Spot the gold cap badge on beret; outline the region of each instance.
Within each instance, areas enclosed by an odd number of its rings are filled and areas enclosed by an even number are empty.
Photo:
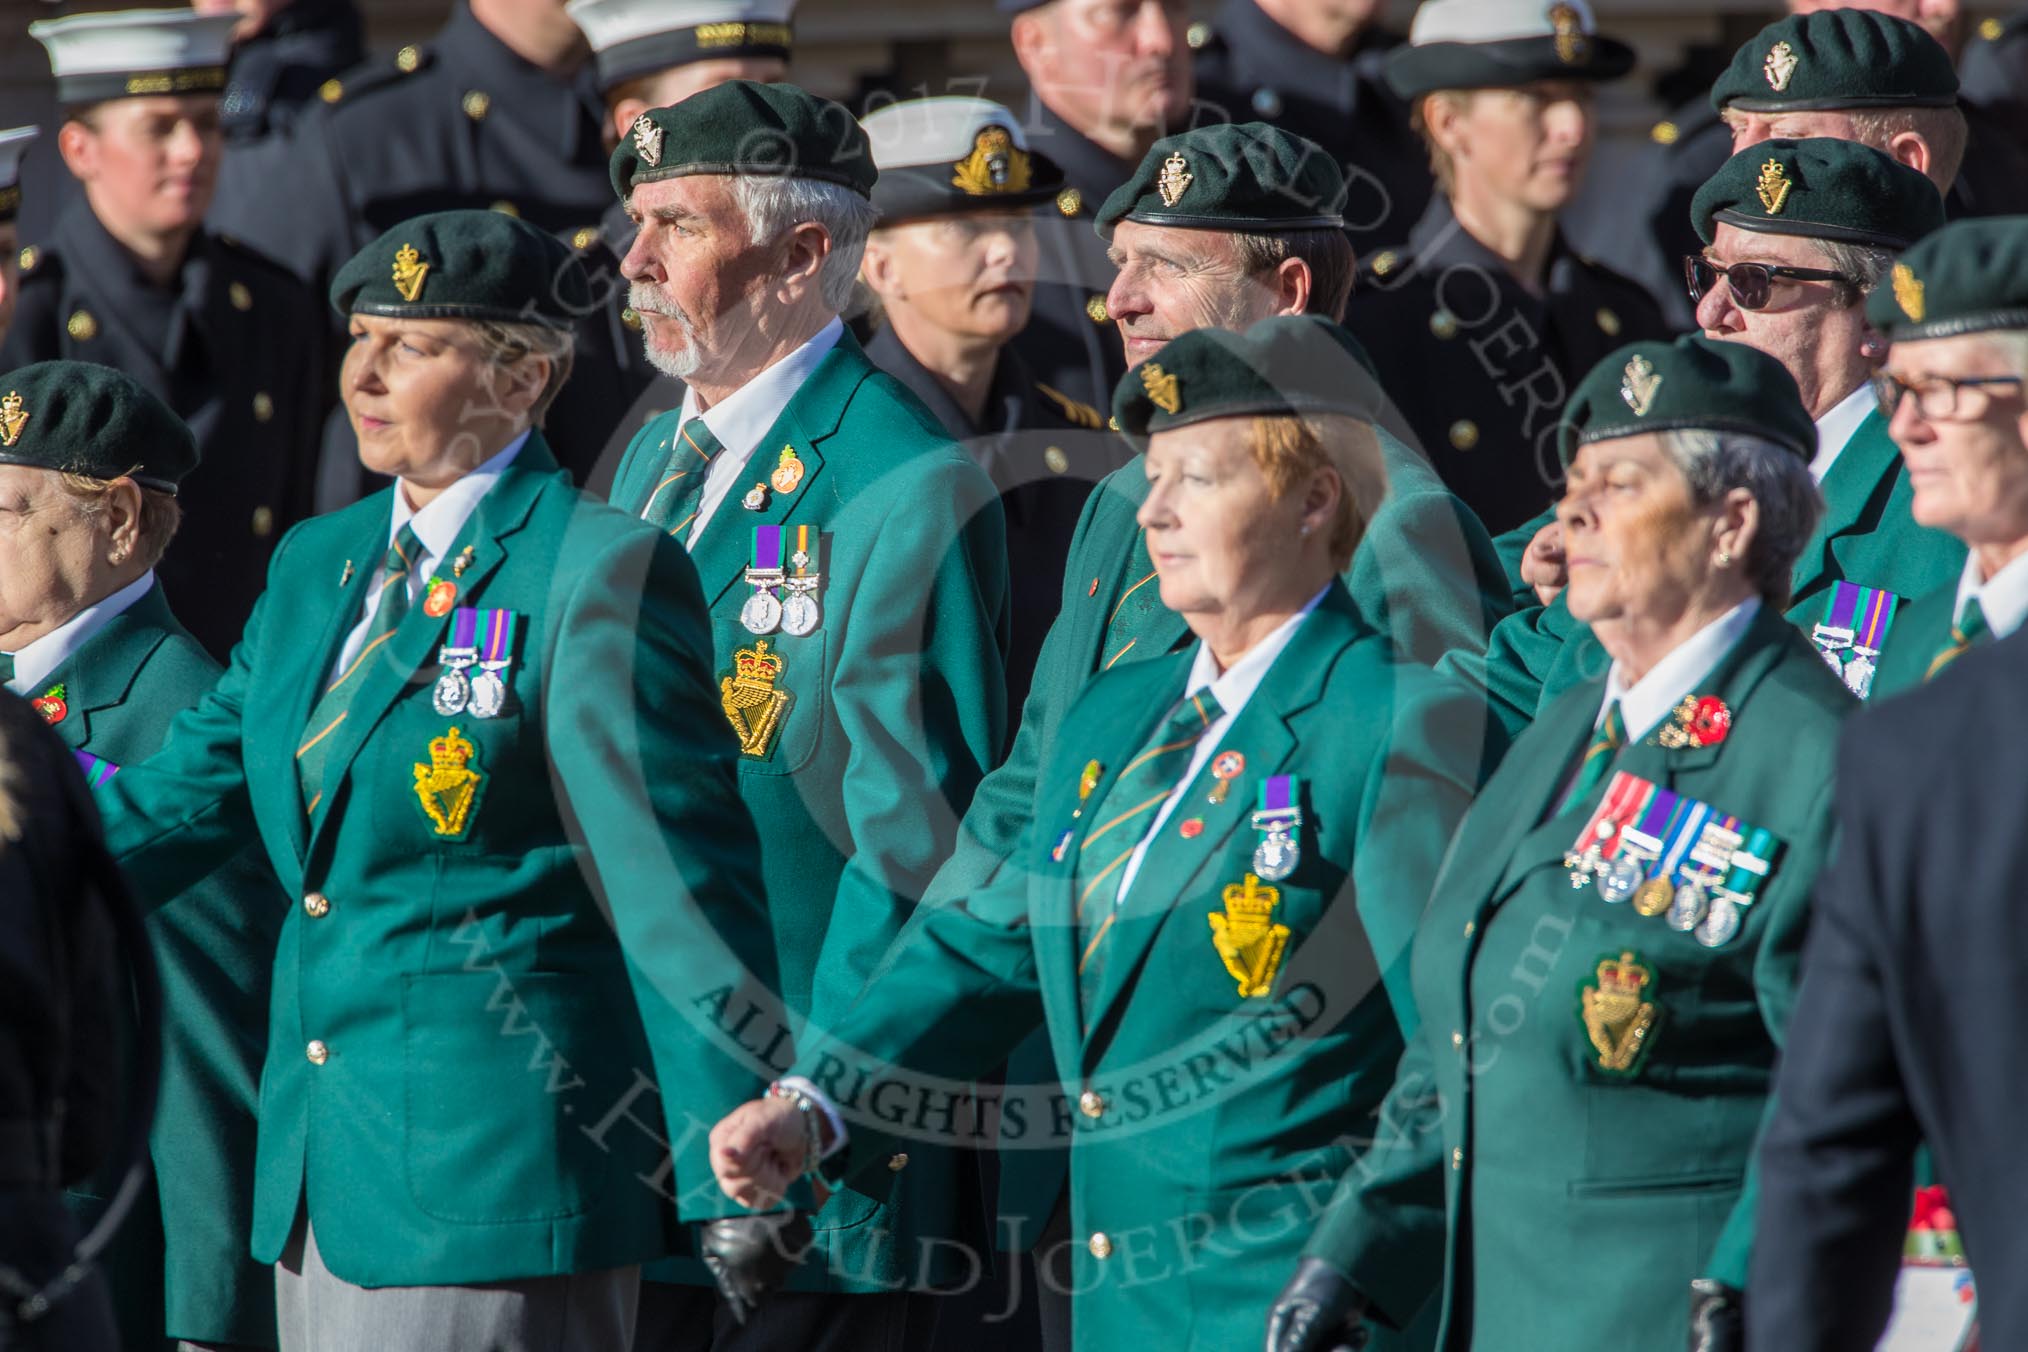
[[[392,279],[403,300],[410,303],[416,302],[420,295],[430,264],[421,260],[421,256],[412,244],[404,243],[397,252],[392,267]]]
[[[1583,28],[1582,18],[1574,6],[1567,4],[1555,4],[1548,10],[1548,17],[1553,29],[1556,55],[1563,64],[1578,64],[1586,60],[1590,53],[1590,41]]]
[[[0,445],[11,447],[16,444],[31,416],[24,408],[22,399],[18,392],[10,391],[4,398],[0,398]]]
[[[952,185],[973,197],[1026,191],[1030,187],[1032,169],[1029,155],[1014,144],[1011,134],[1004,126],[990,125],[978,129],[971,154],[953,166]]]
[[[1664,378],[1646,357],[1638,354],[1630,359],[1624,368],[1620,393],[1622,398],[1637,416],[1645,416],[1652,406],[1654,398]]]
[[[1790,43],[1781,40],[1771,47],[1763,63],[1763,74],[1770,88],[1778,93],[1785,91],[1800,61]]]
[[[1141,368],[1141,379],[1149,399],[1159,408],[1172,416],[1180,412],[1182,405],[1178,376],[1165,372],[1158,363],[1150,362]]]
[[[1771,159],[1763,163],[1756,185],[1756,192],[1761,203],[1769,215],[1778,215],[1783,210],[1793,185],[1786,175],[1785,166],[1779,161]]]
[[[1893,294],[1897,303],[1912,322],[1922,322],[1925,312],[1924,285],[1906,263],[1896,263],[1892,270],[1891,278]]]
[[[1181,152],[1171,154],[1164,162],[1157,179],[1158,192],[1165,207],[1175,207],[1194,179]]]
[[[658,167],[661,157],[664,139],[664,131],[646,112],[636,118],[632,131],[632,138],[636,149],[643,163],[650,168]]]

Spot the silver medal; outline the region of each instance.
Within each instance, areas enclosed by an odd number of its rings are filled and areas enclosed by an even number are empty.
[[[1626,902],[1638,888],[1643,880],[1644,872],[1640,862],[1623,854],[1611,862],[1598,877],[1598,888],[1601,895],[1607,902],[1616,904]]]
[[[491,664],[484,664],[479,674],[471,680],[468,709],[472,716],[483,719],[497,717],[505,706],[507,693],[505,681],[499,670]]]
[[[471,695],[471,683],[462,665],[447,665],[436,683],[432,698],[432,706],[437,714],[448,717],[457,715],[466,709]]]
[[[1705,918],[1707,906],[1704,890],[1695,883],[1685,881],[1678,886],[1671,904],[1665,915],[1665,921],[1671,928],[1680,932],[1690,932]]]
[[[1300,850],[1295,840],[1285,832],[1271,830],[1258,844],[1253,855],[1253,871],[1262,881],[1281,882],[1293,873],[1300,859]]]
[[[748,631],[757,635],[763,635],[773,632],[779,627],[783,612],[782,604],[769,588],[757,588],[744,604],[740,613],[741,622]]]
[[[1863,700],[1870,694],[1870,687],[1875,674],[1875,665],[1865,649],[1860,649],[1857,655],[1845,665],[1841,673],[1841,678],[1854,695]]]
[[[808,590],[794,590],[781,606],[780,625],[785,633],[798,637],[807,636],[818,628],[820,621],[820,612],[817,602]]]
[[[1719,896],[1713,900],[1707,913],[1695,928],[1694,936],[1700,944],[1712,948],[1722,946],[1736,935],[1741,925],[1741,910],[1729,897]]]

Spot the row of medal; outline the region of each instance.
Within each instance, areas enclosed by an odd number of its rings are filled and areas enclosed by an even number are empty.
[[[467,713],[481,719],[499,717],[509,706],[512,696],[510,681],[519,615],[511,610],[462,607],[455,609],[446,643],[440,647],[439,663],[442,668],[432,694],[432,706],[438,714],[449,717]]]
[[[1779,843],[1772,833],[1624,771],[1614,776],[1601,803],[1563,859],[1574,889],[1593,884],[1608,904],[1629,904],[1642,916],[1662,918],[1671,929],[1689,934],[1706,947],[1720,947],[1738,935],[1759,888],[1771,872]]]
[[[1261,881],[1281,882],[1293,874],[1300,862],[1302,825],[1300,776],[1275,774],[1262,780],[1250,824],[1260,834],[1252,858],[1252,871]],[[1215,784],[1208,795],[1208,802],[1215,806],[1227,800],[1231,785],[1245,770],[1245,755],[1236,749],[1225,749],[1214,757],[1209,768]],[[1082,769],[1074,818],[1080,817],[1104,773],[1100,761],[1092,760]],[[1205,829],[1202,816],[1186,816],[1177,829],[1184,839],[1194,839]],[[1052,859],[1062,861],[1076,833],[1073,827],[1062,832],[1052,851]]]
[[[740,619],[745,629],[758,636],[778,631],[801,638],[815,632],[822,620],[817,595],[822,575],[808,570],[815,559],[813,533],[808,525],[795,526],[794,550],[784,567],[784,526],[777,524],[755,526],[751,565],[745,571],[745,581],[754,591],[741,608]]]
[[[1814,626],[1811,639],[1825,662],[1855,696],[1863,700],[1868,698],[1880,656],[1900,602],[1895,593],[1838,580],[1828,598],[1823,620]]]

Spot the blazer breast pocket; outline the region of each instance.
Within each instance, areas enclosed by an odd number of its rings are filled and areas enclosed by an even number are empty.
[[[742,772],[769,775],[790,775],[808,764],[819,749],[828,700],[828,637],[824,629],[800,638],[777,633],[758,635],[721,621],[717,627],[721,659],[716,673],[720,707],[740,746],[739,763]]]
[[[1281,988],[1284,970],[1312,936],[1320,910],[1317,894],[1308,888],[1264,882],[1255,875],[1232,869],[1219,873],[1207,872],[1175,904],[1163,936],[1173,988],[1198,1006],[1221,1011],[1265,1001]]]

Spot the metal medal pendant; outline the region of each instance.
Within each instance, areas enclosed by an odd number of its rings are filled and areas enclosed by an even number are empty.
[[[462,666],[448,666],[441,674],[433,691],[432,706],[437,714],[448,717],[457,715],[466,709],[471,697],[471,682]]]
[[[1253,855],[1253,871],[1261,879],[1268,882],[1279,882],[1292,875],[1299,861],[1300,851],[1296,841],[1284,832],[1271,832],[1260,841]]]
[[[1654,879],[1640,885],[1633,894],[1633,908],[1644,917],[1654,917],[1662,914],[1670,907],[1673,892],[1669,884],[1663,879]]]
[[[1707,913],[1694,929],[1694,936],[1700,944],[1710,948],[1719,947],[1731,940],[1739,931],[1741,924],[1741,908],[1727,897],[1721,896],[1713,900]]]
[[[740,613],[741,622],[748,631],[756,635],[764,635],[775,631],[779,626],[782,618],[783,608],[781,603],[768,588],[759,588],[753,593],[744,604]]]
[[[1665,921],[1672,929],[1686,933],[1694,929],[1705,917],[1707,909],[1707,900],[1703,889],[1692,882],[1684,882],[1675,889],[1674,896],[1665,916]]]
[[[1598,888],[1601,895],[1607,902],[1617,904],[1624,903],[1633,897],[1641,882],[1642,872],[1640,865],[1630,858],[1623,857],[1614,860],[1598,874]]]
[[[780,623],[782,630],[789,635],[800,637],[808,635],[816,630],[820,622],[820,613],[817,601],[806,591],[799,590],[792,593],[781,606]]]
[[[506,704],[506,684],[500,673],[491,669],[484,669],[470,682],[469,712],[475,717],[485,719],[498,716]]]
[[[1875,672],[1875,664],[1862,653],[1846,663],[1841,673],[1841,678],[1852,693],[1863,701],[1868,697]]]

